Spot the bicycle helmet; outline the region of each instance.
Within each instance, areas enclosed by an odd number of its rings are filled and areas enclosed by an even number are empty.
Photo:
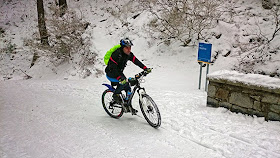
[[[133,46],[133,44],[129,38],[124,38],[126,39],[121,39],[120,42],[121,46],[128,47]]]

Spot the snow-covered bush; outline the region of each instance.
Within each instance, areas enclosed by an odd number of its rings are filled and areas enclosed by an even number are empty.
[[[262,0],[262,7],[265,9],[271,9],[273,6],[272,1],[270,0]]]
[[[221,5],[222,5],[220,1],[216,0],[211,1],[199,0],[169,0],[171,1],[159,0],[156,1],[152,0],[142,0],[140,3],[145,6],[144,8],[148,9],[154,17],[154,19],[150,21],[149,27],[150,29],[150,33],[154,38],[158,38],[164,41],[168,41],[172,39],[180,40],[186,46],[193,40],[205,39],[205,31],[216,26],[218,20],[222,13],[220,9]]]
[[[57,62],[59,63],[65,61],[73,60],[73,54],[78,53],[82,55],[82,56],[86,56],[90,54],[88,47],[90,46],[89,38],[83,38],[83,36],[82,36],[89,24],[89,23],[85,22],[77,17],[75,12],[73,11],[68,10],[64,16],[60,17],[60,14],[58,8],[53,6],[51,9],[54,12],[50,19],[48,19],[49,25],[48,24],[49,39],[50,47],[46,47],[54,60],[53,62]]]
[[[49,61],[56,66],[60,65],[66,62],[77,64],[83,72],[83,69],[88,65],[93,65],[96,60],[96,54],[90,50],[91,43],[90,42],[90,37],[84,34],[89,24],[88,22],[84,21],[80,18],[78,18],[76,12],[71,10],[67,10],[65,14],[61,18],[59,8],[53,5],[50,9],[51,13],[52,13],[50,17],[48,17],[46,22],[48,31],[49,38],[49,46],[42,46],[39,42],[37,38],[37,40],[25,40],[25,44],[31,47],[35,52],[35,56],[44,56],[48,57]],[[42,51],[35,51],[37,50],[44,50]]]
[[[10,39],[5,38],[5,31],[4,29],[0,27],[0,57],[4,54],[8,54],[15,53],[16,48],[16,44],[12,43]],[[1,57],[0,59],[1,61]]]
[[[267,32],[265,31],[265,27],[258,22],[256,24],[257,29],[256,29],[254,34],[248,34],[249,38],[247,42],[242,42],[238,41],[236,46],[238,46],[241,51],[238,65],[235,65],[234,69],[241,72],[250,73],[255,73],[267,75],[280,77],[280,73],[278,68],[274,67],[269,68],[270,63],[277,61],[277,54],[279,57],[280,49],[279,39],[280,25],[280,15],[279,4],[274,6],[271,10],[269,14],[272,17],[270,21],[273,31]],[[263,69],[267,66],[266,70]],[[259,67],[263,67],[261,70]]]
[[[3,46],[0,46],[3,48],[0,48],[0,60],[1,60],[3,55],[7,54],[11,54],[15,53],[16,48],[16,44],[12,43],[10,39],[9,41],[5,41],[3,42]]]
[[[137,1],[127,0],[122,2],[125,4],[123,5],[120,3],[114,3],[112,8],[112,6],[105,7],[101,9],[106,11],[107,12],[113,16],[113,17],[121,22],[121,27],[123,27],[127,29],[127,31],[130,31],[132,29],[129,26],[130,23],[129,23],[128,19],[132,17],[133,18],[135,12],[142,12],[143,10],[144,9],[140,6],[139,6]]]
[[[4,36],[5,30],[4,29],[0,27],[0,38]]]

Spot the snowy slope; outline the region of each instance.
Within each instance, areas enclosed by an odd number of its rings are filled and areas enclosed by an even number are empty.
[[[107,88],[100,84],[108,82],[103,73],[98,79],[93,75],[85,79],[80,79],[71,66],[66,64],[56,68],[56,73],[52,72],[52,67],[43,62],[28,70],[32,53],[22,47],[23,51],[31,54],[22,57],[22,53],[15,54],[14,60],[8,62],[11,56],[5,56],[5,59],[0,61],[1,71],[1,77],[11,73],[13,67],[24,69],[34,79],[22,80],[24,74],[20,72],[12,74],[12,80],[0,81],[0,158],[21,157],[83,157],[87,158],[94,157],[191,157],[195,158],[200,157],[262,157],[273,158],[280,157],[280,122],[266,121],[262,118],[254,117],[233,113],[223,108],[212,108],[206,107],[206,92],[197,89],[198,85],[199,66],[197,62],[197,48],[186,48],[175,42],[168,46],[158,43],[148,38],[146,33],[141,30],[143,22],[150,18],[145,12],[135,19],[130,18],[130,13],[127,19],[130,23],[129,30],[121,24],[119,20],[106,12],[106,7],[112,7],[121,1],[96,1],[86,0],[81,3],[77,1],[69,1],[69,6],[77,9],[82,16],[91,23],[87,33],[92,35],[92,50],[98,54],[98,68],[104,70],[105,66],[102,62],[103,54],[119,41],[121,37],[129,36],[135,43],[131,51],[149,67],[154,67],[153,72],[146,77],[146,81],[143,85],[146,89],[148,94],[154,99],[158,106],[162,117],[162,126],[158,129],[152,128],[143,118],[140,112],[138,117],[126,113],[119,119],[112,119],[104,111],[101,102],[101,94]],[[20,27],[13,26],[13,22],[7,26],[11,31],[7,36],[15,38],[11,40],[18,45],[22,44],[20,39],[34,32],[36,24],[36,16],[30,13],[35,11],[35,1],[24,0],[19,3],[5,1],[0,3],[1,7],[0,12],[5,13],[7,18],[0,18],[2,24],[8,20],[15,20]],[[243,34],[234,25],[226,23],[220,23],[216,31],[227,35],[213,42],[213,51],[223,50],[222,55],[226,54],[226,48],[230,48],[229,44],[235,41],[227,41],[235,34]],[[220,56],[215,64],[210,66],[210,72],[222,69],[231,69],[238,59],[234,55],[227,57]],[[129,62],[125,74],[130,77],[142,70]],[[22,14],[20,7],[30,18],[24,20],[29,24],[21,23],[18,14]],[[252,0],[244,4],[240,2],[237,8],[244,9],[250,2],[257,3]],[[133,101],[133,105],[139,110],[137,96]],[[5,12],[2,8],[9,10]],[[201,88],[204,89],[204,82]]]
[[[68,80],[43,80],[9,81],[0,84],[0,91],[1,95],[0,102],[1,106],[0,125],[0,154],[2,158],[9,157],[171,157],[264,157],[271,158],[280,157],[280,140],[279,136],[280,122],[265,122],[263,118],[258,118],[232,113],[222,108],[209,108],[205,106],[206,94],[198,90],[188,90],[181,92],[155,87],[153,83],[148,84],[148,80],[153,77],[152,73],[144,85],[148,92],[154,99],[158,105],[162,116],[162,126],[158,129],[154,129],[144,120],[142,115],[139,117],[126,114],[119,119],[110,118],[103,109],[101,103],[101,92],[106,89],[101,84],[105,79],[66,81]],[[139,110],[136,98],[132,104]]]

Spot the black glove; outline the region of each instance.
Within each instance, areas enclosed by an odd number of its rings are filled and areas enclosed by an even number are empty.
[[[130,81],[133,82],[137,79],[130,77],[128,79],[129,83]]]
[[[134,86],[136,83],[137,82],[135,78],[133,78],[129,77],[128,80],[128,82],[132,85],[130,86]]]
[[[151,73],[152,69],[153,68],[147,68],[144,70],[148,73],[146,74]]]

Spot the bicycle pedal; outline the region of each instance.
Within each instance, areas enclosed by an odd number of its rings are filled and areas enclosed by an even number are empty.
[[[124,108],[124,112],[127,113],[131,112],[130,111],[129,107],[125,106],[122,108]]]
[[[135,109],[130,106],[132,115],[137,115],[138,110]]]

